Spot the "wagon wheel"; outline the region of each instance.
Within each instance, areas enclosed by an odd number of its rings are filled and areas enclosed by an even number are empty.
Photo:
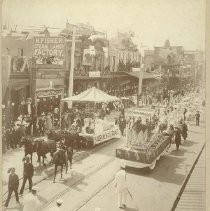
[[[155,168],[156,164],[156,160],[155,159],[149,167],[150,170],[153,170]]]

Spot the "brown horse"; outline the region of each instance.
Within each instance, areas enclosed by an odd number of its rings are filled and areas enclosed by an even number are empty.
[[[31,157],[31,164],[32,162],[33,153],[36,152],[36,148],[34,142],[28,137],[23,137],[20,142],[20,146],[24,146],[25,157],[29,154]]]
[[[63,166],[65,165],[66,169],[66,174],[68,169],[67,161],[67,157],[66,152],[64,149],[60,149],[54,153],[53,156],[53,163],[55,164],[54,177],[53,183],[55,183],[55,180],[58,166],[61,166],[61,179],[62,177]]]
[[[51,139],[46,140],[40,139],[35,142],[37,155],[38,157],[38,162],[41,163],[41,156],[42,158],[42,162],[44,166],[46,166],[44,162],[45,158],[46,158],[46,154],[50,153],[52,159],[53,157],[53,153],[56,152],[56,142],[53,140],[49,140]]]

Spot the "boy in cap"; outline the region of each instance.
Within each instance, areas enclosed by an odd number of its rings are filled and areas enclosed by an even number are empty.
[[[17,174],[15,174],[15,168],[10,168],[8,171],[8,173],[10,173],[9,177],[8,188],[8,195],[5,205],[5,207],[8,207],[9,202],[13,191],[15,192],[16,202],[19,203],[18,189],[19,185],[19,178]]]
[[[34,172],[34,168],[32,163],[30,163],[30,157],[28,156],[26,156],[23,161],[24,161],[24,168],[23,179],[22,188],[21,186],[20,194],[23,194],[24,189],[26,181],[28,180],[29,182],[29,189],[31,192],[32,186],[32,179]]]
[[[40,208],[40,202],[37,196],[37,193],[38,187],[36,187],[34,186],[29,194],[25,196],[27,197],[24,198],[24,206],[23,211],[38,211]]]

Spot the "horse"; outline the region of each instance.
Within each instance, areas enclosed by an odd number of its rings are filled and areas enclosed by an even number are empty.
[[[65,149],[67,153],[67,168],[68,166],[68,160],[70,163],[70,168],[72,167],[72,163],[73,151],[74,147],[73,149],[74,144],[73,146],[73,140],[71,134],[66,134],[64,144]]]
[[[56,152],[56,142],[53,140],[48,139],[47,141],[42,140],[38,140],[35,142],[37,155],[38,157],[38,162],[41,163],[41,156],[42,158],[42,162],[44,166],[46,166],[44,162],[45,158],[46,158],[46,154],[50,153],[52,159],[53,157],[53,153]],[[52,164],[52,160],[51,158],[51,162]]]
[[[61,179],[62,177],[63,165],[67,166],[66,167],[66,174],[68,169],[67,161],[67,157],[66,152],[64,149],[60,149],[54,153],[53,156],[53,162],[55,166],[54,174],[54,178],[53,183],[55,183],[55,180],[58,166],[61,166]]]
[[[31,157],[31,164],[32,162],[33,153],[36,152],[35,146],[34,142],[30,140],[31,139],[27,137],[23,137],[20,142],[20,148],[23,144],[24,146],[25,157],[29,154]]]

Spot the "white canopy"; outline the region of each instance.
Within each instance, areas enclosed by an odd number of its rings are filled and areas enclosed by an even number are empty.
[[[61,101],[66,102],[71,102],[69,101],[78,102],[94,102],[98,103],[105,102],[119,101],[120,99],[118,97],[109,95],[106,93],[94,87],[91,88],[77,95],[70,97],[62,99]]]

